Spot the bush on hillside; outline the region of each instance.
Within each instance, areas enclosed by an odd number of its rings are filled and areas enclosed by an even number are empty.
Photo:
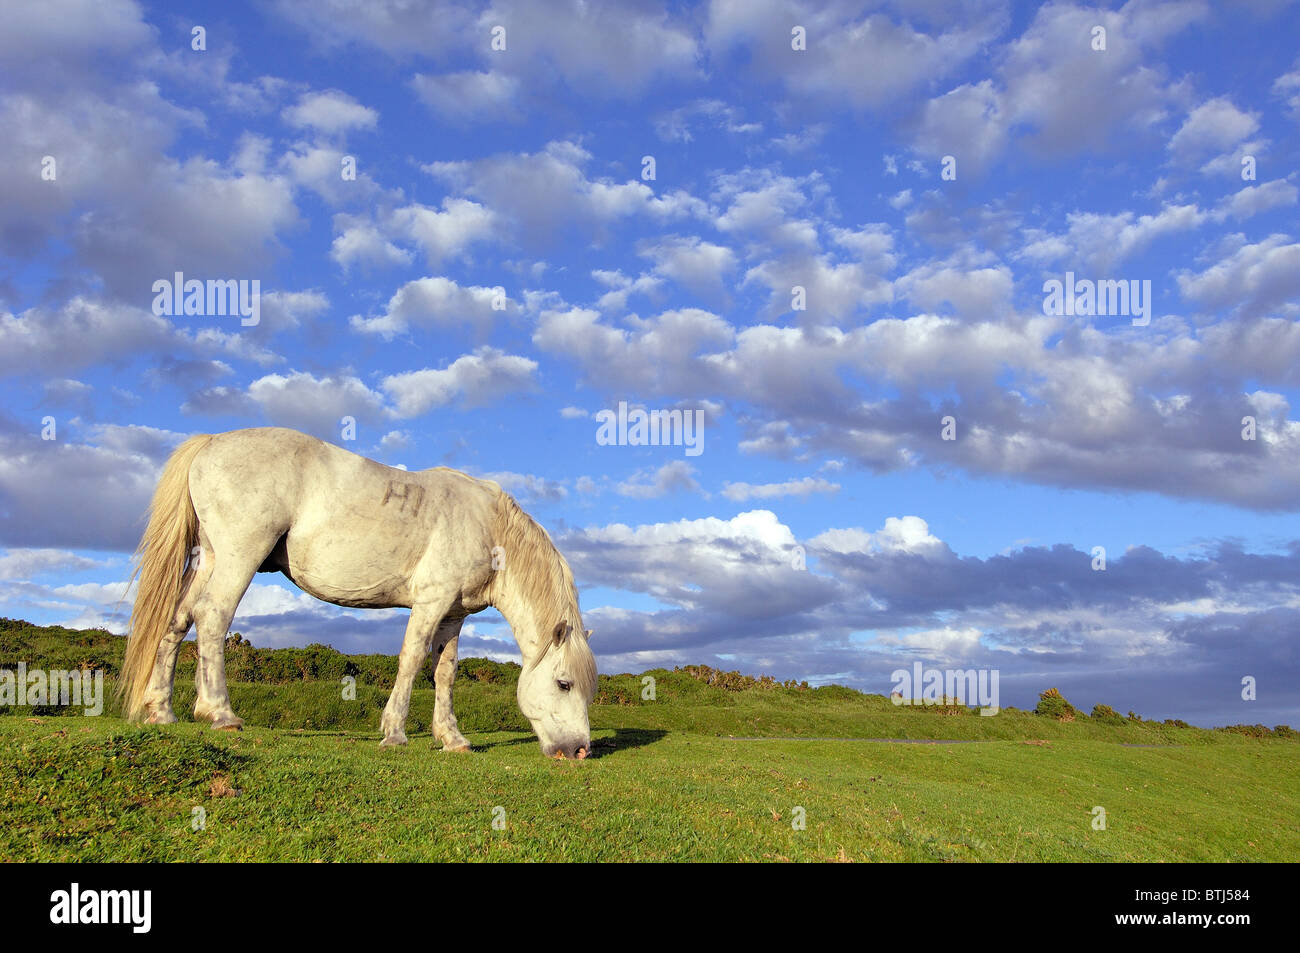
[[[518,663],[510,662],[503,663],[484,658],[471,657],[459,660],[457,670],[457,677],[492,684],[516,684],[522,669]]]
[[[1052,718],[1064,722],[1072,722],[1083,714],[1067,701],[1057,688],[1053,687],[1039,694],[1039,701],[1035,709],[1036,714]]]
[[[1262,724],[1249,725],[1243,724],[1224,726],[1214,729],[1217,731],[1235,733],[1254,738],[1262,738],[1271,737],[1273,733],[1268,727]]]
[[[807,681],[788,680],[783,682],[766,675],[756,678],[734,671],[721,671],[706,665],[689,665],[674,668],[674,672],[684,674],[712,686],[721,688],[728,691],[744,691],[752,689],[768,690],[778,688],[805,691],[810,690]]]
[[[1121,725],[1125,723],[1125,718],[1108,705],[1100,704],[1094,706],[1090,716],[1091,719],[1110,725]]]
[[[629,673],[623,673],[615,676],[600,675],[598,691],[594,699],[594,704],[607,705],[633,705],[640,704],[642,686],[639,678]]]

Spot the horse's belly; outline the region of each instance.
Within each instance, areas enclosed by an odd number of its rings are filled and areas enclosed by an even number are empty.
[[[292,530],[282,544],[282,556],[277,567],[302,590],[321,600],[348,607],[397,607],[410,605],[410,570],[420,554],[406,552],[402,546],[376,545],[371,540],[321,537],[309,543],[296,544]]]
[[[306,570],[299,569],[286,572],[286,576],[305,592],[320,600],[347,607],[368,608],[409,607],[410,600],[405,588],[398,579],[367,583],[361,579],[351,584],[341,583],[336,579],[326,580]]]

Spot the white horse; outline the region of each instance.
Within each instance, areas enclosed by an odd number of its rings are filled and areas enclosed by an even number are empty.
[[[414,679],[431,650],[436,658],[433,734],[449,751],[469,751],[469,743],[459,731],[452,704],[458,638],[464,617],[492,606],[508,621],[523,657],[516,698],[548,757],[585,758],[591,750],[588,708],[596,691],[597,673],[587,631],[583,630],[572,572],[547,535],[497,484],[442,467],[413,472],[388,467],[296,431],[279,428],[256,428],[190,438],[170,456],[155,492],[138,554],[139,583],[119,689],[128,716],[154,723],[175,722],[171,701],[178,648],[194,623],[198,640],[195,717],[209,720],[215,728],[238,729],[243,725],[232,709],[224,674],[224,639],[239,603],[256,572],[281,572],[303,590],[324,601],[348,607],[409,607],[411,611],[393,690],[381,718],[382,746],[406,744],[405,726]]]

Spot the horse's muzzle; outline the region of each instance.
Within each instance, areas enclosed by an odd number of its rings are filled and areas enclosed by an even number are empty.
[[[579,743],[574,745],[562,745],[557,747],[552,757],[556,759],[565,760],[582,760],[588,758],[590,751],[590,743],[584,744]]]

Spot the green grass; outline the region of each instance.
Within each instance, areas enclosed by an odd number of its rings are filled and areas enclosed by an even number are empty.
[[[1011,709],[995,717],[896,708],[887,699],[839,688],[807,690],[742,683],[729,690],[680,672],[654,671],[657,698],[643,702],[640,675],[606,678],[592,714],[595,757],[583,762],[546,761],[514,705],[512,668],[467,659],[457,686],[457,709],[474,754],[444,754],[427,733],[433,691],[417,691],[406,749],[379,749],[378,715],[385,696],[383,656],[332,658],[330,651],[282,650],[290,655],[235,648],[282,681],[233,683],[235,708],[249,723],[242,734],[218,733],[188,722],[163,727],[133,726],[111,714],[89,719],[61,709],[12,709],[0,718],[0,860],[188,861],[193,860],[337,861],[414,860],[1294,861],[1300,855],[1300,744],[1286,731],[1257,737],[1125,719],[1076,717],[1071,723]],[[0,623],[0,668],[21,660],[51,669],[90,654],[110,674],[120,658],[120,638]],[[335,676],[356,665],[357,701],[343,701]],[[866,738],[965,739],[976,743],[945,745],[879,743]],[[1106,810],[1106,830],[1093,829],[1093,807]],[[193,688],[178,697],[177,712],[185,719]],[[796,807],[804,809],[805,829],[792,827]],[[504,830],[492,827],[496,808],[504,810]],[[203,829],[193,830],[196,807],[206,814]],[[177,683],[187,688],[193,662]]]
[[[0,727],[0,860],[186,861],[191,860],[668,860],[1209,861],[1294,860],[1300,853],[1300,765],[1291,742],[1250,739],[1184,748],[1135,749],[1087,739],[1034,745],[1015,741],[943,746],[841,741],[741,741],[684,732],[597,731],[597,758],[582,763],[543,760],[531,735],[498,732],[471,735],[476,754],[441,753],[430,738],[415,739],[406,749],[379,749],[376,734],[253,729],[231,736],[188,724],[157,728],[129,726],[115,719],[3,718]],[[1092,829],[1094,806],[1106,808],[1107,830]],[[195,807],[207,812],[203,831],[192,830]],[[796,806],[805,809],[806,829],[791,826]],[[505,830],[491,826],[497,807],[504,809]]]

